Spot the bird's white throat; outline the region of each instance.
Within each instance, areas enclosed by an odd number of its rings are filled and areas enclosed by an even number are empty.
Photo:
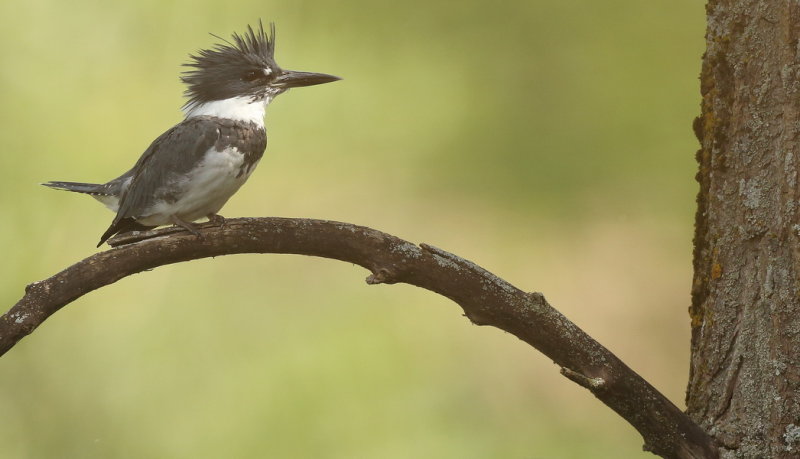
[[[272,99],[269,97],[255,101],[249,96],[243,97],[235,97],[223,100],[213,101],[189,106],[184,109],[185,115],[187,119],[192,117],[201,116],[210,116],[234,120],[237,121],[252,122],[259,126],[264,127],[265,108]]]

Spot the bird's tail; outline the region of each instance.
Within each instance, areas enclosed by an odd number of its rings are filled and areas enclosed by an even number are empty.
[[[128,218],[115,219],[106,232],[102,235],[97,247],[99,247],[110,238],[116,234],[119,234],[134,231],[145,231],[156,227],[143,225],[137,222],[133,218],[127,217]]]
[[[105,184],[98,184],[74,182],[55,181],[52,181],[41,184],[54,189],[63,190],[94,195],[104,195],[108,194]]]

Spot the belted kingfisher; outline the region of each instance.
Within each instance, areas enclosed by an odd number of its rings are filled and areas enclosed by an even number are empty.
[[[248,26],[246,34],[232,34],[232,42],[215,36],[222,41],[210,49],[201,50],[184,65],[192,68],[182,73],[181,80],[188,86],[184,94],[189,99],[182,108],[186,118],[154,140],[131,169],[117,178],[103,184],[53,181],[42,184],[51,188],[89,194],[115,212],[116,216],[98,243],[98,247],[115,234],[170,224],[178,225],[199,236],[192,222],[204,217],[219,223],[225,222],[218,212],[233,194],[245,183],[264,153],[267,141],[264,120],[266,106],[278,95],[291,88],[315,85],[340,80],[334,75],[283,70],[274,61],[275,33],[274,23],[270,25],[270,35],[265,34],[263,24],[259,23],[258,31]]]

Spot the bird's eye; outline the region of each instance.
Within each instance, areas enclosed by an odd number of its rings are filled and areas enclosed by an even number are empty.
[[[255,71],[250,71],[244,74],[242,78],[245,81],[253,81],[263,76],[263,72],[258,71],[254,70]]]

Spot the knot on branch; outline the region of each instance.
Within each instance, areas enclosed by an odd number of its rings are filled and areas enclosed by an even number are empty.
[[[371,275],[366,278],[366,283],[370,285],[383,284],[393,284],[399,281],[397,279],[397,274],[395,270],[384,267],[381,267],[373,272]]]
[[[37,281],[26,285],[25,289],[25,293],[27,294],[31,292],[32,290],[40,285],[41,281]]]
[[[465,311],[464,316],[468,318],[474,325],[480,326],[495,325],[490,319],[489,315],[483,314],[476,310]]]
[[[585,388],[593,392],[606,388],[606,381],[604,378],[596,377],[589,377],[583,374],[570,369],[566,367],[562,367],[560,371],[562,375]]]
[[[527,294],[530,299],[530,300],[539,305],[546,304],[547,304],[547,302],[544,296],[541,292],[528,292]]]

